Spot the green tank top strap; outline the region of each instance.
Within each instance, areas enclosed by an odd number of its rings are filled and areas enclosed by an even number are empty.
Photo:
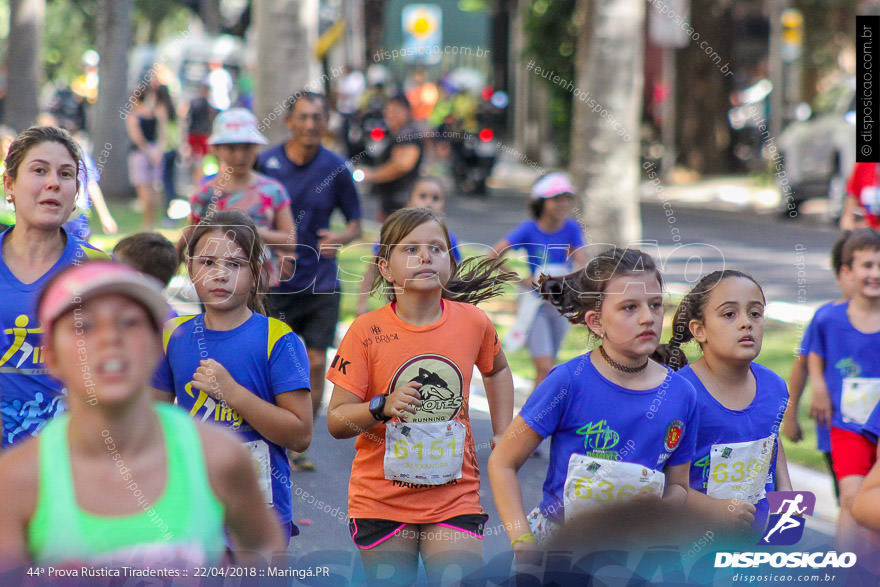
[[[37,506],[28,530],[29,551],[36,563],[70,560],[96,560],[115,552],[138,553],[149,551],[149,564],[157,564],[156,559],[166,555],[178,556],[185,552],[208,563],[220,556],[224,548],[223,529],[224,509],[211,489],[201,443],[196,426],[186,414],[175,406],[157,404],[155,408],[161,423],[166,449],[168,468],[166,485],[153,505],[147,501],[122,459],[118,457],[111,435],[103,434],[109,458],[113,458],[121,476],[143,511],[121,516],[101,516],[82,510],[76,503],[67,438],[69,416],[65,414],[50,422],[39,436],[39,476]]]

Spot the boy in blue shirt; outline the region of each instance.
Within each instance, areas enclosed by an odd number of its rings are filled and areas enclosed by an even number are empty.
[[[819,315],[831,307],[846,303],[852,296],[851,273],[845,281],[841,276],[841,271],[843,247],[851,234],[851,231],[843,231],[833,245],[831,251],[831,267],[837,284],[841,291],[841,298],[827,302],[815,310],[813,317],[804,331],[800,346],[797,350],[788,384],[790,396],[789,405],[784,416],[782,426],[783,433],[791,442],[800,442],[803,436],[798,416],[798,410],[801,398],[807,382],[807,361],[815,336],[815,328]],[[834,473],[830,442],[830,431],[828,426],[816,423],[817,448],[822,454],[832,478],[834,492],[839,504],[839,487]]]
[[[841,278],[853,280],[852,298],[847,303],[830,307],[815,317],[815,337],[808,359],[809,376],[813,382],[813,399],[809,414],[821,425],[831,425],[831,450],[834,472],[840,487],[840,514],[837,531],[837,547],[842,550],[856,551],[869,542],[868,530],[861,527],[852,516],[852,504],[861,484],[876,460],[876,445],[863,434],[862,428],[880,397],[880,233],[872,229],[861,229],[853,232],[843,248]]]

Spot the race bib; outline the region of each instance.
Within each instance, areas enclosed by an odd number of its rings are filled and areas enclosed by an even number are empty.
[[[754,505],[764,497],[771,460],[773,456],[775,443],[775,434],[766,438],[744,442],[713,445],[710,452],[710,469],[706,495],[718,499],[736,498]]]
[[[257,474],[258,483],[264,498],[264,502],[270,505],[273,504],[273,497],[271,481],[271,464],[268,444],[265,441],[259,440],[244,443],[251,455]]]
[[[386,443],[384,459],[385,478],[388,480],[427,485],[441,485],[461,477],[465,440],[465,425],[456,420],[438,422],[424,423],[389,422],[386,425]]]
[[[867,212],[873,215],[880,215],[880,187],[876,186],[866,186],[861,190],[860,197],[860,202]]]
[[[867,420],[880,399],[880,378],[845,377],[843,381],[843,387],[841,403],[841,415],[844,422],[863,425]]]
[[[579,454],[573,454],[570,459],[563,493],[564,497],[564,510],[566,523],[576,515],[610,503],[628,501],[638,494],[654,495],[661,498],[665,487],[665,477],[662,472],[633,463],[601,459]]]

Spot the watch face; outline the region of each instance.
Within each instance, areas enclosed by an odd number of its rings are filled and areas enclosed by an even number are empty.
[[[384,396],[380,395],[374,397],[370,400],[369,407],[370,410],[377,410],[384,402]]]

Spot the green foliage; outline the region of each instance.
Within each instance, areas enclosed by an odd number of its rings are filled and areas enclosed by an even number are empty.
[[[81,58],[84,52],[95,47],[97,0],[49,0],[46,5],[43,54],[46,79],[57,82],[62,85],[71,83],[76,77],[82,74]]]
[[[178,33],[185,29],[192,12],[178,0],[135,0],[135,18],[136,42],[155,44],[164,38]]]
[[[838,59],[841,50],[851,45],[855,17],[860,0],[794,0],[793,7],[800,10],[804,17],[804,34],[803,43],[804,67],[807,73],[808,82],[818,80],[826,74],[840,69]],[[804,97],[807,101],[811,100],[814,88],[806,87],[807,93]]]
[[[488,0],[458,0],[458,8],[463,12],[486,12],[489,8],[489,4]]]
[[[574,17],[577,0],[532,0],[525,13],[524,28],[526,35],[525,58],[534,60],[536,65],[549,71],[553,71],[565,80],[575,80],[575,55],[578,35],[580,28]],[[551,124],[555,132],[560,156],[566,162],[570,151],[570,134],[572,114],[572,94],[559,86],[543,80],[550,92],[549,112]]]
[[[47,0],[43,49],[46,80],[57,82],[61,85],[68,84],[83,73],[81,61],[83,53],[87,50],[96,48],[96,29],[98,5],[97,0]],[[192,13],[178,0],[135,0],[134,20],[135,42],[151,42],[184,30]],[[9,5],[8,1],[0,1],[0,10]]]

